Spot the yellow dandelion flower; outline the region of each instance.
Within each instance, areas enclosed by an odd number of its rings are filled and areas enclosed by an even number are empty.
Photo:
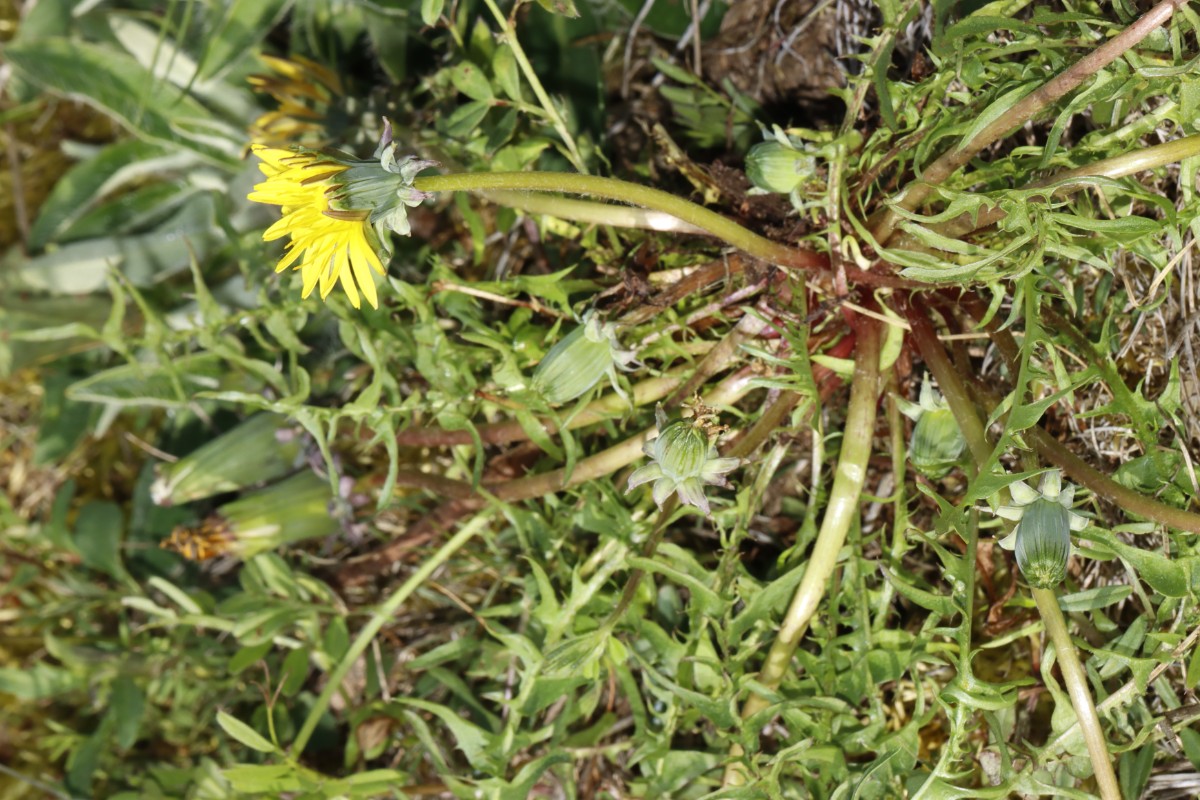
[[[386,274],[382,256],[390,257],[390,243],[385,233],[410,234],[406,208],[418,205],[430,196],[412,186],[419,171],[437,164],[410,156],[397,157],[390,126],[386,119],[382,139],[372,159],[362,160],[331,150],[315,151],[300,147],[284,150],[259,143],[252,146],[266,180],[256,185],[247,198],[253,201],[280,206],[283,217],[264,232],[264,240],[291,237],[284,255],[275,269],[279,273],[290,267],[301,271],[304,297],[308,297],[319,284],[322,300],[340,283],[354,308],[360,307],[360,293],[373,308],[379,307],[374,276]]]
[[[291,240],[283,257],[275,267],[278,273],[290,267],[300,270],[303,284],[302,295],[306,299],[319,284],[321,296],[324,300],[339,282],[354,307],[360,308],[359,291],[373,308],[379,307],[373,272],[383,276],[385,271],[377,250],[378,238],[371,226],[369,212],[339,211],[331,208],[328,190],[333,186],[331,179],[349,169],[314,152],[280,150],[256,144],[252,149],[262,160],[260,169],[267,178],[248,196],[250,200],[282,206],[283,217],[264,232],[263,240],[271,241],[290,235]]]

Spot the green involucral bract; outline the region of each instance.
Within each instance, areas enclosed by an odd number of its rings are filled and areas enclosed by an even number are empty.
[[[1087,524],[1086,519],[1070,510],[1073,503],[1075,487],[1069,484],[1063,486],[1059,470],[1052,470],[1044,474],[1037,491],[1020,480],[1008,486],[1014,504],[999,507],[995,514],[1018,523],[1016,530],[1000,542],[1001,546],[1015,551],[1017,562],[1026,581],[1034,588],[1052,588],[1062,581],[1066,574],[1071,544],[1070,532],[1082,530]]]
[[[303,439],[287,417],[268,413],[260,413],[173,463],[157,465],[155,479],[150,488],[150,494],[154,503],[161,506],[170,506],[194,501],[272,481],[295,471],[303,462]]]
[[[335,500],[328,481],[308,470],[254,493],[246,495],[220,507],[216,514],[224,521],[233,540],[232,551],[244,559],[285,545],[333,535],[340,527],[330,509]]]
[[[634,471],[629,478],[627,492],[647,482],[654,481],[652,496],[660,508],[672,493],[677,493],[681,502],[697,507],[707,516],[711,514],[709,503],[704,493],[704,485],[709,484],[724,487],[728,485],[723,476],[740,465],[740,459],[720,457],[710,438],[697,421],[679,420],[668,424],[665,415],[660,408],[657,413],[658,421],[658,437],[643,445],[643,451],[653,462]]]
[[[407,217],[407,208],[417,206],[433,195],[413,188],[412,183],[419,173],[428,168],[438,166],[438,162],[420,159],[411,155],[397,156],[398,143],[393,141],[390,121],[384,118],[384,130],[379,144],[371,160],[359,160],[340,154],[340,160],[349,167],[337,177],[338,188],[330,194],[330,208],[335,211],[369,210],[369,219],[379,239],[390,252],[390,242],[383,232],[387,231],[406,236],[411,234],[411,227]]]
[[[636,354],[622,349],[616,337],[616,325],[603,322],[594,316],[588,316],[582,323],[554,345],[538,365],[532,379],[532,388],[550,405],[559,405],[580,397],[594,386],[607,374],[616,392],[624,396],[617,382],[616,369],[628,367],[634,360]]]

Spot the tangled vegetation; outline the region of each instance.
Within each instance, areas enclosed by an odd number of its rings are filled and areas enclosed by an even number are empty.
[[[1196,238],[1200,231],[1200,16],[1182,0],[1154,4],[656,0],[172,0],[0,2],[4,136],[0,460],[0,798],[293,798],[1180,798],[1200,795],[1200,606],[1200,393]]]

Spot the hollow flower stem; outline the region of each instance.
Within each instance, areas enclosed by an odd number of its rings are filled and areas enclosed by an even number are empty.
[[[1031,588],[1031,592],[1049,636],[1054,645],[1058,663],[1083,735],[1103,800],[1121,800],[1121,794],[1113,768],[1111,758],[1091,695],[1085,672],[1069,635],[1061,608],[1053,589]]]
[[[486,200],[532,214],[546,215],[581,223],[640,229],[681,234],[704,234],[703,230],[666,213],[635,207],[561,197],[557,195],[514,191],[494,190],[479,193]]]
[[[464,191],[487,192],[498,190],[534,192],[554,192],[603,198],[665,213],[710,234],[751,255],[778,265],[804,269],[824,267],[829,263],[825,257],[816,253],[787,246],[760,236],[727,218],[692,202],[660,190],[613,178],[572,173],[544,172],[478,172],[422,176],[415,179],[413,187],[424,192]]]
[[[937,337],[923,304],[914,296],[908,305],[907,314],[914,340],[924,362],[934,376],[964,436],[976,471],[982,469],[991,456],[992,446],[987,439],[985,429],[965,383],[961,379]]]
[[[1107,747],[1083,669],[1067,629],[1065,620],[1053,589],[1030,588],[1047,631],[1053,642],[1065,683],[1091,758],[1103,800],[1121,800]],[[983,468],[990,458],[991,448],[966,384],[950,361],[935,333],[926,311],[915,300],[909,308],[909,319],[917,346],[926,364],[937,379],[940,387],[964,433],[977,471]],[[973,594],[976,534],[974,524],[968,543],[968,578],[967,609]],[[969,641],[960,649],[964,659],[969,659]]]
[[[855,367],[840,456],[823,521],[803,576],[758,676],[758,683],[772,692],[779,687],[790,666],[792,658],[825,592],[850,527],[858,511],[873,439],[880,382],[879,377],[880,332],[878,322],[864,317],[858,329]],[[730,754],[732,759],[725,772],[725,786],[742,785],[746,779],[744,765],[738,760],[742,754],[740,746],[734,745]],[[744,720],[769,707],[770,700],[763,694],[753,692],[747,699],[740,714]]]

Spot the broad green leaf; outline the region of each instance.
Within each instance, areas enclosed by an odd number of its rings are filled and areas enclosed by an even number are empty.
[[[93,156],[74,165],[56,181],[50,194],[42,206],[30,231],[29,247],[33,250],[40,250],[86,210],[99,197],[106,193],[169,168],[181,160],[179,155],[166,156],[170,151],[167,147],[134,139],[129,139],[108,144]],[[185,153],[182,160],[194,160],[194,156]]]
[[[445,135],[453,138],[470,139],[472,134],[476,132],[491,106],[489,102],[478,100],[473,100],[461,106],[441,121],[439,126]]]
[[[449,70],[450,80],[456,89],[471,99],[478,101],[491,101],[494,97],[490,84],[483,70],[475,64],[468,62],[463,62],[456,65]]]
[[[326,655],[334,662],[341,660],[350,646],[349,633],[344,616],[333,616],[326,626],[322,640],[322,646]]]
[[[511,47],[507,44],[501,44],[496,50],[492,59],[492,69],[496,83],[500,89],[509,99],[518,102],[522,102],[521,79],[516,60]]]
[[[699,579],[681,570],[656,560],[639,557],[630,557],[627,561],[630,568],[643,570],[649,573],[660,574],[677,584],[688,589],[697,612],[708,617],[720,617],[726,612],[730,604],[728,600],[724,599]]]
[[[248,725],[223,711],[219,711],[216,719],[221,728],[231,737],[242,744],[256,751],[267,753],[273,753],[278,750],[272,743]]]
[[[498,742],[495,736],[466,720],[454,711],[446,706],[414,698],[396,698],[395,703],[420,709],[439,718],[449,730],[456,744],[473,767],[483,770],[495,770],[498,754]]]
[[[1153,767],[1155,755],[1155,746],[1147,744],[1135,750],[1128,751],[1121,755],[1118,765],[1119,780],[1123,797],[1132,798],[1140,798],[1147,783]]]
[[[145,710],[145,696],[141,689],[130,677],[122,676],[113,681],[110,700],[110,710],[115,720],[115,735],[118,746],[127,751],[136,742]]]
[[[1137,216],[1123,216],[1116,219],[1097,219],[1062,213],[1049,213],[1047,218],[1065,226],[1091,232],[1102,233],[1109,237],[1117,239],[1127,238],[1132,239],[1152,235],[1163,229],[1164,223],[1160,221]]]
[[[1063,611],[1067,613],[1085,612],[1108,606],[1123,600],[1132,593],[1132,587],[1125,585],[1112,585],[1092,588],[1058,598]]]
[[[428,26],[432,26],[436,24],[441,16],[444,4],[444,0],[421,0],[420,11],[422,22]]]
[[[1082,538],[1114,553],[1129,564],[1140,577],[1155,590],[1169,597],[1182,597],[1188,594],[1191,577],[1191,564],[1193,558],[1186,559],[1188,563],[1165,556],[1158,552],[1146,550],[1123,543],[1109,531],[1093,528],[1081,535]]]
[[[187,270],[192,255],[205,253],[217,243],[221,235],[214,224],[214,197],[208,193],[192,194],[177,212],[149,233],[124,236],[111,236],[70,243],[37,256],[26,257],[16,250],[8,252],[1,262],[7,271],[7,279],[17,287],[59,294],[81,295],[103,289],[112,270],[117,269],[135,286],[149,286]]]
[[[283,672],[280,678],[280,690],[284,697],[294,697],[307,681],[310,668],[308,651],[304,648],[298,648],[288,653],[283,662]]]
[[[550,12],[572,18],[580,16],[575,6],[574,0],[537,0],[540,6]]]
[[[220,359],[207,353],[179,358],[169,366],[146,364],[129,364],[98,372],[72,385],[67,392],[68,399],[131,406],[180,407],[188,404],[196,392],[218,388],[220,376],[226,374],[226,367]]]
[[[211,34],[206,38],[203,53],[200,58],[198,78],[203,82],[229,71],[243,57],[254,50],[253,46],[262,40],[271,30],[290,4],[285,0],[233,0],[229,2],[215,4],[213,8],[220,12],[220,19]]]
[[[5,58],[21,76],[52,92],[83,100],[105,111],[133,131],[152,141],[178,146],[187,146],[214,164],[231,167],[238,157],[238,146],[231,138],[217,145],[213,135],[218,123],[212,114],[193,98],[150,74],[128,54],[107,46],[63,38],[47,38],[40,41],[10,45],[5,52]]]
[[[101,724],[93,733],[82,740],[72,751],[67,762],[68,766],[65,783],[73,796],[94,797],[92,789],[94,774],[100,766],[102,756],[109,747],[112,727],[111,718],[105,715]]]
[[[900,579],[881,565],[880,570],[888,581],[899,594],[918,606],[947,618],[952,617],[958,610],[953,597],[933,593],[913,586]]]
[[[236,791],[254,794],[268,794],[275,797],[281,797],[291,793],[303,791],[308,785],[296,768],[288,764],[270,765],[256,765],[243,764],[222,770],[222,775]]]

